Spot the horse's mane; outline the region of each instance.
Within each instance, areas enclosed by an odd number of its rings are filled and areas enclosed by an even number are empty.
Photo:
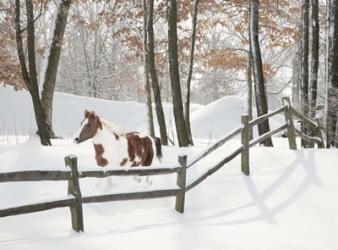
[[[100,117],[100,120],[105,128],[109,130],[109,131],[118,135],[123,135],[123,130],[120,125],[115,124],[104,119]]]

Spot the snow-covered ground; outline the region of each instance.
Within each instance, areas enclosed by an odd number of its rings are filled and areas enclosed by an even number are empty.
[[[283,250],[288,249],[318,249],[333,250],[338,249],[338,201],[337,197],[338,183],[338,153],[337,149],[327,150],[304,150],[290,151],[284,138],[275,138],[276,148],[254,147],[250,152],[251,177],[246,177],[240,173],[240,157],[236,158],[187,194],[184,214],[177,213],[174,209],[174,198],[89,204],[84,205],[84,220],[85,232],[78,234],[71,230],[70,213],[68,208],[54,209],[38,213],[0,218],[0,249],[197,249],[279,249]],[[58,169],[65,170],[63,157],[68,154],[76,154],[79,158],[79,170],[96,169],[91,142],[78,145],[72,144],[70,137],[78,127],[84,109],[96,110],[108,119],[119,123],[128,130],[145,130],[144,105],[136,103],[111,102],[57,93],[55,100],[55,130],[66,139],[53,141],[54,147],[40,147],[36,138],[25,141],[35,130],[29,97],[25,92],[14,93],[11,89],[0,87],[0,154],[1,172],[38,169],[53,170]],[[228,97],[206,106],[195,105],[192,114],[193,129],[199,145],[186,149],[171,147],[164,148],[163,166],[177,163],[177,155],[183,152],[187,154],[189,160],[205,148],[211,139],[224,135],[240,123],[240,116],[245,110],[244,101],[237,97]],[[50,182],[0,183],[0,209],[25,204],[66,197],[67,185],[65,181]],[[113,177],[109,180],[101,179],[81,179],[80,183],[83,196],[104,193],[114,193],[175,187],[176,175],[152,176],[153,185],[147,185],[144,181],[138,184],[130,177]],[[234,139],[188,170],[187,179],[188,184],[239,145],[239,141]],[[283,120],[279,118],[272,122],[274,126],[279,126]],[[166,105],[166,112],[170,113],[170,105]]]

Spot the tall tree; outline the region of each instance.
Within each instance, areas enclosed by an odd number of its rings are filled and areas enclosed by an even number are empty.
[[[26,59],[24,54],[22,37],[21,22],[20,18],[21,14],[20,6],[21,6],[20,0],[15,0],[15,19],[16,39],[18,56],[19,58],[22,76],[31,96],[33,104],[38,131],[40,137],[40,141],[42,145],[51,145],[50,138],[47,132],[45,121],[45,118],[40,99],[38,86],[36,65],[35,56],[35,32],[34,23],[33,4],[31,0],[26,0],[27,29],[27,46],[28,58],[29,72],[27,69],[26,63]]]
[[[266,98],[265,82],[263,72],[263,68],[260,48],[259,39],[259,0],[251,0],[250,5],[251,3],[250,23],[251,21],[251,42],[253,62],[253,71],[255,86],[255,95],[256,99],[257,117],[268,113],[267,96]],[[260,135],[270,131],[269,121],[267,120],[258,125],[258,130]],[[266,146],[274,146],[270,137],[261,143]]]
[[[192,20],[192,31],[190,47],[189,67],[188,71],[187,84],[187,90],[185,104],[185,122],[187,131],[189,138],[190,144],[193,145],[192,132],[191,133],[190,114],[190,107],[191,87],[191,82],[193,70],[194,62],[194,55],[196,36],[197,19],[198,11],[198,6],[199,0],[195,0],[193,1]]]
[[[148,56],[148,67],[151,78],[151,80],[154,96],[157,118],[159,126],[161,139],[161,143],[164,145],[168,145],[168,139],[166,125],[165,118],[162,105],[161,96],[161,92],[158,80],[155,63],[154,44],[153,18],[154,8],[154,0],[148,0],[148,18],[147,22],[148,38],[148,46],[147,50]]]
[[[168,26],[168,46],[169,66],[170,76],[172,95],[173,107],[176,129],[179,146],[189,146],[189,139],[184,118],[183,109],[181,90],[180,82],[179,67],[177,50],[177,5],[176,0],[168,0],[167,12]]]
[[[292,105],[298,110],[300,110],[300,96],[301,76],[301,50],[302,50],[300,41],[297,42],[297,48],[294,57],[292,61]],[[299,28],[299,32],[301,30],[300,26]]]
[[[55,89],[57,73],[61,51],[64,34],[67,22],[68,15],[71,3],[71,0],[62,0],[58,7],[58,11],[57,16],[55,21],[55,25],[53,37],[52,41],[46,70],[45,75],[41,97],[41,102],[44,113],[45,118],[45,122],[47,130],[48,136],[52,138],[55,137],[52,124],[53,104],[54,91]]]
[[[326,125],[327,143],[327,147],[338,147],[338,134],[337,130],[338,114],[338,4],[334,1],[329,1],[329,9],[333,14],[331,19],[329,37],[331,48],[329,48],[330,55],[328,55],[327,60],[330,59],[331,62],[328,63],[329,69],[330,74],[328,79],[327,98],[327,118]]]
[[[249,18],[248,27],[248,34],[249,48],[248,53],[247,74],[247,112],[249,121],[252,120],[253,116],[253,112],[252,109],[253,103],[252,99],[253,95],[252,90],[253,90],[252,81],[252,55],[251,36],[251,25],[250,18]],[[253,128],[251,127],[249,131],[249,136],[251,140],[253,137]],[[249,4],[248,14],[249,12],[249,17],[250,17],[250,6]]]
[[[301,109],[303,113],[306,117],[309,117],[309,61],[309,5],[310,7],[309,2],[311,0],[303,0],[302,3],[302,36],[301,40],[302,48],[302,72],[301,97]],[[301,128],[302,132],[307,135],[307,131],[306,124],[302,123]],[[308,145],[306,141],[302,139],[302,145],[303,147],[307,147]]]
[[[319,64],[319,20],[318,16],[319,12],[318,4],[318,0],[312,0],[312,39],[311,52],[312,50],[311,56],[312,60],[311,61],[311,75],[310,84],[311,94],[310,111],[311,109],[310,115],[312,119],[315,118],[316,111],[317,93],[318,70]]]
[[[151,93],[151,88],[149,76],[148,62],[147,41],[147,36],[148,38],[147,31],[147,0],[143,0],[143,52],[144,72],[145,87],[146,95],[147,116],[147,120],[148,132],[150,136],[155,137],[155,134],[153,116],[152,102]]]

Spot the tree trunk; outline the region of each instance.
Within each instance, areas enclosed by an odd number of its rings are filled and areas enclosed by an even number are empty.
[[[311,110],[311,118],[314,119],[316,114],[317,91],[318,72],[319,62],[319,28],[318,7],[318,0],[312,0],[312,50],[311,71],[311,79],[310,83],[311,93],[311,104],[310,102]]]
[[[251,0],[251,18],[250,16],[251,24],[251,38],[253,61],[255,88],[256,105],[257,111],[257,117],[268,113],[268,107],[266,94],[264,77],[263,72],[263,68],[260,49],[259,40],[259,0]],[[269,123],[268,119],[258,125],[258,129],[259,135],[261,135],[269,131],[270,131]],[[274,146],[270,137],[261,143],[266,146]]]
[[[252,109],[253,103],[252,99],[253,95],[252,90],[253,90],[252,81],[252,55],[251,36],[251,27],[250,20],[249,18],[248,27],[248,32],[249,48],[248,55],[247,74],[247,99],[247,112],[249,121],[251,121],[253,117],[253,114]],[[250,141],[253,137],[253,130],[252,125],[249,130],[249,135]],[[250,15],[250,6],[249,8],[249,17]]]
[[[309,117],[314,120],[316,116],[317,93],[318,72],[319,62],[319,30],[318,7],[318,0],[312,0],[312,5],[311,3],[312,9],[312,33],[311,56],[311,63],[310,86],[310,98]],[[308,146],[312,148],[314,147],[314,143],[310,142],[307,142]],[[309,136],[314,136],[314,135],[313,131],[309,131]]]
[[[15,0],[15,20],[16,36],[17,50],[21,68],[22,76],[29,91],[32,99],[38,130],[40,141],[42,145],[51,145],[50,139],[46,131],[45,121],[40,99],[39,94],[37,76],[35,57],[35,43],[33,5],[31,0],[26,0],[27,24],[27,45],[29,65],[29,73],[26,66],[26,65],[22,42],[20,19],[20,0]]]
[[[54,33],[47,65],[41,98],[41,102],[44,114],[46,120],[47,132],[50,138],[56,137],[52,125],[53,105],[53,101],[54,93],[56,82],[57,71],[61,52],[63,37],[67,22],[67,19],[71,3],[71,0],[62,0],[60,4],[58,9],[58,13],[55,22],[55,26]]]
[[[303,0],[302,7],[302,40],[301,38],[302,44],[302,74],[301,97],[301,109],[303,114],[307,117],[309,117],[309,98],[308,94],[309,90],[309,0]],[[306,124],[302,123],[301,126],[301,131],[305,134],[307,134],[307,129]],[[308,147],[308,145],[306,141],[302,139],[302,146],[304,147]]]
[[[161,139],[161,143],[164,145],[168,145],[168,139],[166,125],[165,118],[162,105],[160,88],[159,85],[158,80],[155,63],[154,47],[154,43],[153,20],[153,12],[154,0],[148,0],[148,23],[147,27],[148,33],[148,67],[151,78],[151,81],[154,94],[154,99],[156,108],[157,118],[159,126]]]
[[[336,1],[332,1],[329,6],[333,13],[333,23],[330,24],[330,29],[333,29],[333,32],[329,32],[330,36],[330,43],[333,49],[329,49],[331,55],[327,58],[331,58],[332,61],[329,65],[329,72],[330,72],[328,84],[327,103],[327,126],[326,130],[327,134],[327,147],[338,147],[338,134],[337,130],[338,114],[338,5]]]
[[[168,46],[169,66],[171,86],[172,91],[173,107],[176,129],[179,146],[189,146],[189,138],[186,127],[184,118],[183,109],[181,90],[180,82],[179,69],[178,57],[177,50],[178,50],[177,45],[177,5],[176,0],[169,0],[168,3],[167,16],[168,14]]]
[[[185,122],[188,135],[190,144],[193,145],[192,132],[191,133],[190,114],[190,107],[191,87],[191,82],[193,70],[194,60],[194,54],[196,35],[197,18],[198,12],[198,4],[199,0],[194,0],[193,6],[192,17],[192,32],[190,50],[190,54],[189,67],[187,81],[187,91],[185,105]]]
[[[300,111],[300,95],[301,75],[301,52],[302,48],[301,47],[301,43],[299,42],[297,46],[297,49],[294,57],[292,63],[292,104],[296,110]],[[301,30],[300,26],[299,29],[300,30]]]
[[[252,87],[252,55],[251,48],[248,55],[247,75],[247,84],[248,82],[247,89],[247,96],[248,94],[247,101],[247,109],[248,117],[249,121],[251,121],[253,117],[253,113],[252,108],[253,104],[252,99],[253,94]],[[249,132],[249,138],[252,139],[253,137],[253,129],[254,128],[250,127]]]
[[[143,0],[143,52],[144,72],[145,87],[146,95],[147,116],[147,118],[148,132],[151,137],[155,137],[154,123],[153,118],[152,100],[151,95],[151,89],[149,77],[148,63],[147,42],[147,0]]]
[[[330,79],[331,73],[332,53],[332,42],[331,35],[333,32],[333,15],[332,4],[332,0],[326,0],[326,8],[325,37],[325,84],[326,92],[328,87]],[[327,104],[326,106],[325,108],[327,108]]]

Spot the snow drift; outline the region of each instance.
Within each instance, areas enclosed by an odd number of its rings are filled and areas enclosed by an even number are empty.
[[[62,93],[55,93],[54,102],[54,110],[53,123],[56,134],[65,138],[70,138],[75,131],[79,128],[85,110],[95,111],[101,116],[108,120],[118,124],[127,131],[136,131],[147,132],[146,119],[146,109],[145,104],[134,102],[124,102],[112,101],[78,96]],[[246,103],[243,98],[235,96],[228,96],[220,99],[205,106],[197,104],[191,104],[191,120],[192,130],[194,138],[209,140],[221,137],[240,125],[241,115],[246,113]],[[6,87],[0,86],[0,135],[33,135],[36,130],[36,126],[30,97],[28,92],[24,91],[15,91],[10,87]],[[164,109],[169,135],[175,134],[174,121],[171,104],[164,103]],[[283,121],[282,117],[272,119],[271,123],[272,129],[280,126]],[[155,119],[155,126],[157,124]]]

